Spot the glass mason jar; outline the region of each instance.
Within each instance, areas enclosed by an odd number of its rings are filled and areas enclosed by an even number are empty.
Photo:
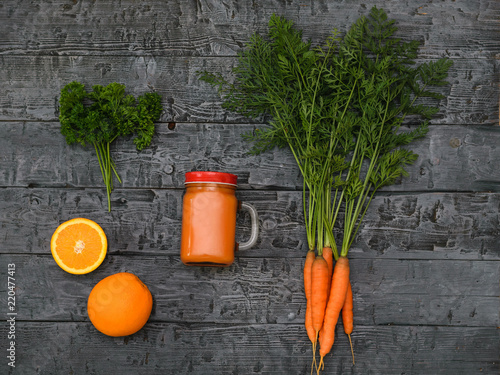
[[[258,216],[254,207],[247,203],[238,201],[235,195],[237,178],[234,174],[218,172],[188,172],[185,176],[185,183],[186,191],[183,198],[181,247],[181,260],[185,265],[206,266],[228,266],[233,263],[235,256],[235,251],[248,249],[255,245],[258,235]],[[251,238],[246,242],[238,245],[235,240],[237,210],[241,208],[250,212],[252,227]]]

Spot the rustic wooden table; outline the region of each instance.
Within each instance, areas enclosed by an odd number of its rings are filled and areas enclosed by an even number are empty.
[[[357,364],[353,367],[347,339],[341,334],[326,361],[328,374],[499,374],[500,368],[499,302],[500,236],[500,143],[499,110],[500,2],[492,0],[402,1],[266,1],[82,0],[25,1],[5,0],[0,5],[0,296],[1,374],[309,374],[311,350],[303,325],[305,308],[301,270],[307,248],[301,202],[301,178],[288,150],[278,150],[251,157],[241,135],[257,125],[222,109],[214,89],[196,79],[196,71],[203,69],[228,73],[252,31],[266,32],[269,16],[275,12],[295,21],[306,37],[321,42],[335,26],[342,32],[374,4],[386,10],[399,26],[398,36],[421,40],[420,62],[446,56],[454,60],[445,94],[427,137],[414,145],[420,159],[410,168],[410,177],[377,194],[350,254],[355,316],[353,341]],[[61,88],[74,79],[89,85],[122,82],[134,96],[155,89],[163,98],[164,111],[151,147],[137,153],[130,140],[117,140],[112,151],[123,181],[112,194],[112,210],[109,214],[101,176],[93,149],[66,145],[58,120],[58,100]],[[256,249],[238,253],[234,265],[225,269],[185,267],[179,260],[179,253],[184,172],[195,170],[219,170],[238,174],[238,197],[257,206],[261,232]],[[154,298],[153,312],[145,328],[130,337],[112,338],[98,333],[87,319],[86,302],[91,288],[102,278],[120,271],[134,272],[149,286]],[[50,254],[50,237],[58,224],[73,217],[87,217],[100,223],[109,238],[109,254],[96,271],[80,277],[61,271]],[[7,273],[9,265],[15,265],[15,321],[9,322]],[[239,237],[245,237],[246,216],[238,222]],[[13,346],[15,367],[8,365]]]

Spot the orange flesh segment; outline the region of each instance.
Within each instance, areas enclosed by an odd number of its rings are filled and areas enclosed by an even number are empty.
[[[74,224],[67,227],[60,232],[56,241],[56,250],[57,254],[63,263],[70,268],[79,269],[84,269],[96,263],[100,256],[102,249],[102,244],[101,237],[95,229],[86,224]]]

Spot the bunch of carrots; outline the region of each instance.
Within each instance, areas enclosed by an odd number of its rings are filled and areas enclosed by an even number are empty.
[[[331,350],[334,342],[335,328],[341,312],[344,331],[348,336],[350,341],[353,363],[355,362],[351,338],[351,334],[353,330],[353,296],[349,276],[350,272],[349,261],[347,257],[337,257],[334,267],[333,251],[329,246],[322,249],[322,255],[316,256],[314,251],[308,251],[304,266],[304,286],[307,303],[305,321],[305,325],[308,336],[313,346],[313,366],[316,362],[315,357],[317,346],[319,342],[319,352],[321,357],[318,370],[324,367],[323,359]]]
[[[341,313],[345,333],[349,338],[354,363],[351,335],[353,331],[353,300],[348,253],[374,195],[381,187],[392,184],[408,174],[405,168],[419,156],[404,147],[414,140],[425,136],[428,130],[428,121],[439,109],[419,102],[418,98],[442,99],[443,95],[429,90],[429,86],[444,86],[451,61],[443,59],[414,66],[419,42],[403,42],[392,37],[397,29],[383,10],[373,7],[368,17],[360,17],[342,37],[335,31],[322,46],[313,47],[311,42],[302,40],[302,32],[294,28],[291,21],[276,15],[270,17],[268,38],[254,34],[246,48],[238,55],[238,64],[234,69],[231,82],[219,74],[201,72],[200,78],[216,87],[224,98],[223,107],[251,118],[268,118],[270,126],[245,135],[253,144],[252,152],[257,154],[276,147],[286,147],[291,151],[303,178],[303,203],[308,249],[303,271],[305,293],[307,302],[305,327],[313,348],[313,367],[319,373],[324,367],[324,358],[332,350],[337,322]],[[411,115],[414,129],[405,131],[401,127],[406,115]],[[315,357],[318,346],[321,358],[318,365]]]

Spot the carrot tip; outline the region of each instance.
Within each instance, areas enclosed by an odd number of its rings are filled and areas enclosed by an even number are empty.
[[[354,355],[352,342],[350,334],[348,334],[349,341],[351,349],[353,364],[354,366],[355,364],[355,359]]]
[[[319,375],[320,372],[323,368],[324,370],[324,365],[323,356],[321,356],[321,359],[318,367],[317,368],[317,374]]]
[[[313,342],[312,347],[313,345],[313,358],[311,366],[311,375],[312,375],[314,370],[318,371],[317,369],[316,354],[317,342]]]

